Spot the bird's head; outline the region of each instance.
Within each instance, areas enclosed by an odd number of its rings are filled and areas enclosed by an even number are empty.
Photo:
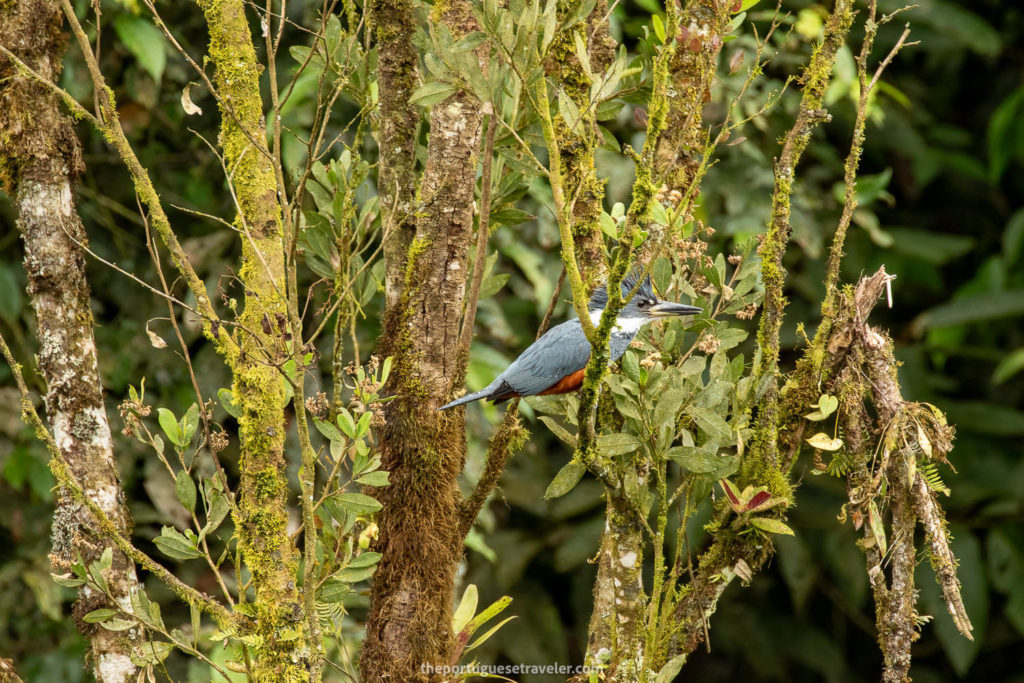
[[[620,311],[616,327],[635,333],[639,328],[657,318],[697,314],[703,310],[698,307],[670,302],[659,299],[655,292],[649,277],[645,277],[637,289],[634,295]],[[602,285],[593,294],[588,305],[591,319],[596,326],[608,301],[606,285]],[[637,283],[638,273],[631,273],[624,278],[621,284],[622,297],[627,297]]]

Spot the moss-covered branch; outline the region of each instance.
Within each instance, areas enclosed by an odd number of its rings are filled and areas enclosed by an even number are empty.
[[[256,598],[258,646],[254,647],[254,676],[260,680],[317,680],[323,655],[319,638],[302,618],[303,611],[296,585],[296,553],[288,532],[288,484],[285,472],[284,384],[278,370],[288,356],[285,254],[280,205],[277,196],[277,176],[267,148],[259,79],[262,68],[257,61],[243,2],[239,0],[199,0],[209,31],[209,57],[216,69],[214,80],[222,101],[231,105],[230,113],[222,105],[219,144],[222,149],[230,186],[237,205],[236,226],[243,235],[240,274],[246,293],[239,334],[240,353],[229,357],[235,401],[239,408],[240,451],[237,528],[243,558],[252,575]],[[285,637],[285,631],[298,632],[300,637]]]
[[[234,353],[236,347],[227,330],[221,323],[206,290],[205,285],[193,268],[164,211],[158,194],[149,176],[148,171],[140,162],[128,140],[120,123],[112,90],[107,86],[94,56],[88,37],[77,18],[69,0],[61,0],[63,11],[82,52],[94,87],[99,108],[96,116],[88,115],[89,119],[119,155],[131,175],[136,193],[143,205],[149,210],[151,222],[171,256],[172,261],[196,300],[196,307],[203,321],[203,331],[226,354]],[[89,114],[67,93],[58,89],[58,93],[73,112]]]
[[[783,291],[786,273],[782,263],[791,231],[790,206],[796,167],[809,142],[814,126],[830,117],[822,107],[825,91],[830,80],[837,53],[845,42],[854,16],[852,0],[836,0],[834,8],[827,21],[822,41],[815,49],[801,79],[803,92],[795,122],[785,137],[783,146],[774,168],[775,181],[770,222],[759,250],[762,262],[762,278],[765,289],[765,301],[758,332],[758,346],[761,353],[760,365],[755,368],[755,386],[767,381],[767,388],[758,411],[755,441],[746,469],[749,474],[762,465],[773,468],[778,466],[779,398],[776,366],[779,354],[779,339],[786,301]]]
[[[682,7],[679,25],[680,43],[669,66],[672,86],[666,122],[666,130],[659,140],[655,161],[656,178],[663,178],[669,192],[675,191],[685,196],[696,197],[699,193],[691,185],[699,180],[706,137],[702,114],[705,103],[711,98],[710,90],[717,73],[717,59],[722,46],[726,28],[731,20],[731,3],[712,0],[691,0]]]
[[[593,156],[603,140],[597,122],[597,103],[591,100],[593,83],[601,79],[614,58],[614,42],[609,35],[608,24],[603,19],[608,13],[607,0],[599,0],[588,17],[573,26],[563,26],[558,32],[548,50],[547,61],[561,88],[559,96],[571,99],[579,113],[579,118],[570,125],[559,115],[554,118],[554,131],[556,135],[564,184],[571,196],[566,198],[575,254],[585,291],[593,289],[607,269],[603,235],[600,227],[605,181],[598,177]],[[575,9],[576,2],[560,2],[557,14],[563,18]],[[578,54],[578,46],[583,46],[584,50]],[[586,63],[579,61],[582,53]]]
[[[669,108],[670,65],[678,47],[673,40],[663,45],[654,62],[651,95],[649,102],[647,132],[642,153],[635,156],[637,167],[631,202],[607,277],[608,301],[600,321],[585,374],[577,416],[578,432],[576,457],[606,485],[606,523],[598,559],[598,573],[594,591],[594,607],[589,628],[587,662],[594,665],[602,658],[599,653],[608,650],[607,680],[640,681],[651,664],[647,658],[646,615],[648,608],[642,577],[645,540],[643,530],[646,520],[641,520],[622,483],[627,479],[626,468],[643,469],[642,465],[628,461],[618,462],[601,454],[596,445],[597,398],[609,365],[609,338],[616,320],[631,293],[623,296],[621,284],[632,264],[637,234],[647,227],[656,191],[654,176],[655,160],[660,138],[665,129]],[[677,6],[670,2],[666,6],[668,35],[675,35],[678,19]],[[646,471],[632,475],[646,486]]]
[[[548,177],[551,189],[561,242],[561,255],[567,278],[570,284],[573,306],[588,340],[593,344],[596,338],[596,330],[588,314],[587,307],[589,293],[583,280],[576,254],[575,239],[572,228],[571,215],[565,194],[565,179],[561,164],[561,154],[551,112],[551,107],[546,79],[541,79],[536,94],[537,106],[541,127],[548,153]]]

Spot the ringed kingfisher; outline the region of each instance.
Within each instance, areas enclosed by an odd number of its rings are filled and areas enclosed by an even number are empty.
[[[503,372],[489,385],[480,391],[468,394],[439,408],[445,410],[480,399],[488,399],[496,404],[515,397],[569,393],[580,387],[592,348],[577,317],[550,329],[529,347]],[[649,277],[645,277],[636,292],[621,310],[610,335],[610,361],[614,362],[624,354],[634,337],[643,326],[656,318],[697,314],[703,310],[698,307],[659,300],[654,291]],[[601,286],[592,296],[588,304],[588,311],[592,322],[596,327],[607,304],[607,286]],[[637,283],[637,273],[625,277],[621,285],[623,297],[627,297]]]

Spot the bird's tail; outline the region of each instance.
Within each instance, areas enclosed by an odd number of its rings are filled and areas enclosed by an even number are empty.
[[[489,397],[493,390],[494,389],[489,386],[480,391],[466,395],[438,408],[439,411],[442,411],[477,400]]]

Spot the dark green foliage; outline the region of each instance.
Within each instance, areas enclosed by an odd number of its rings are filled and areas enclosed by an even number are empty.
[[[926,477],[953,490],[944,501],[954,536],[967,610],[977,627],[973,644],[956,635],[925,562],[918,567],[924,611],[933,616],[915,650],[914,680],[1007,680],[1014,676],[1024,627],[1024,474],[1017,445],[1024,432],[1024,178],[1023,11],[1012,3],[930,0],[905,15],[921,45],[906,49],[888,70],[872,108],[843,276],[848,281],[883,264],[899,277],[893,284],[894,308],[877,307],[872,318],[894,337],[904,397],[942,406],[957,429],[953,475],[942,465]],[[532,436],[500,480],[499,503],[486,508],[469,542],[467,583],[478,585],[484,606],[508,593],[514,601],[502,615],[518,615],[474,653],[482,660],[534,664],[581,662],[590,612],[594,557],[604,520],[599,483],[573,469],[558,476],[572,450],[558,439],[574,434],[551,417],[576,414],[575,399],[543,399],[522,408]],[[711,654],[696,652],[684,671],[691,680],[876,680],[879,665],[870,595],[853,529],[835,521],[846,494],[839,478],[813,475],[807,458],[794,465],[803,476],[798,506],[788,512],[795,537],[773,536],[779,557],[747,590],[727,592],[711,625]],[[718,446],[749,435],[740,418],[758,391],[720,392],[715,382],[734,383],[751,364],[753,320],[736,319],[758,288],[752,271],[732,285],[734,300],[722,303],[722,319],[669,324],[643,333],[643,348],[629,352],[607,383],[606,401],[654,448],[662,424],[675,420],[693,441],[659,453],[698,477],[691,495],[702,502],[688,524],[690,550],[702,547],[714,480],[732,475],[739,463],[718,456]],[[0,370],[0,655],[14,658],[25,680],[82,680],[83,640],[61,613],[74,593],[51,582],[46,561],[53,483],[42,447],[19,421],[6,367]],[[191,89],[204,114],[186,118],[177,95],[196,75],[120,4],[108,4],[103,61],[129,135],[167,203],[218,215],[234,213],[218,160],[186,128],[214,130],[217,106]],[[499,128],[491,222],[494,229],[467,386],[478,390],[532,339],[561,271],[549,187],[529,181],[536,167],[507,130]],[[842,49],[826,99],[834,118],[811,139],[792,198],[793,243],[785,262],[789,275],[781,363],[788,368],[806,334],[811,337],[823,290],[825,251],[841,208],[842,163],[854,114],[853,54]],[[187,371],[170,349],[153,349],[146,328],[171,340],[165,303],[94,260],[88,262],[109,416],[144,376],[152,404],[170,407],[177,425],[195,399]],[[715,230],[707,254],[733,254],[764,229],[770,212],[771,164],[800,95],[791,87],[771,115],[759,117],[733,134],[707,175],[694,217]],[[332,275],[340,262],[356,273],[376,245],[338,241],[338,223],[351,219],[363,227],[379,219],[365,179],[375,177],[376,146],[367,144],[324,161],[307,184],[304,283]],[[211,472],[204,472],[199,490],[169,476],[143,443],[119,436],[116,451],[140,546],[155,554],[194,558],[194,542],[173,527],[189,521],[179,501],[209,516],[212,534],[230,536]],[[149,283],[156,283],[127,175],[93,131],[80,127],[89,171],[82,181],[81,208],[93,250]],[[821,27],[821,7],[801,0],[784,5],[792,14],[773,39],[782,51],[741,103],[741,117],[754,114],[808,55]],[[35,353],[11,208],[3,198],[0,215],[0,328],[24,362]],[[236,282],[219,277],[238,245],[220,226],[179,211],[171,215],[195,266],[215,297],[243,299]],[[644,143],[632,107],[647,100],[649,74],[624,76],[622,95],[602,103],[596,114],[610,148]],[[736,51],[753,52],[752,24],[762,32],[771,13],[764,3],[751,9],[723,53],[705,120],[718,123],[746,74],[727,68]],[[333,110],[338,135],[364,102],[377,58],[357,42],[328,43],[328,47],[357,54],[346,91]],[[596,164],[608,179],[603,229],[613,239],[628,196],[634,163],[610,149],[601,149]],[[341,561],[336,575],[319,589],[322,602],[360,618],[366,601],[350,584],[366,577],[370,552]],[[363,363],[377,336],[382,302],[375,274],[347,301]],[[619,3],[613,17],[632,53],[650,56],[659,38],[642,32],[660,5],[645,1]],[[481,79],[461,84],[443,63],[428,60],[416,103],[426,108],[461,85],[488,98],[503,85]],[[182,328],[206,396],[231,383],[197,327]],[[466,485],[475,480],[500,409],[482,405],[469,408],[470,441]],[[319,519],[346,530],[374,504],[352,489],[324,504]],[[173,4],[163,17],[196,55],[206,39],[193,7]],[[309,126],[315,79],[303,79],[285,110],[285,127]],[[720,341],[716,352],[695,350],[679,372],[641,363],[655,351],[674,360],[704,333]],[[354,436],[363,423],[342,417],[316,425],[326,444]],[[194,561],[176,566],[178,577],[207,591],[216,589],[206,566]],[[63,84],[87,103],[78,54],[70,53]],[[516,131],[537,150],[541,133],[528,108],[520,105]],[[237,450],[235,417],[223,396],[215,418],[229,430],[228,457]],[[684,259],[655,263],[652,277],[665,292]],[[357,481],[374,487],[387,481],[363,453]],[[706,283],[721,286],[734,272],[723,262],[699,271]],[[541,70],[512,31],[508,47],[526,70]],[[681,278],[674,291],[710,307],[716,302]],[[465,58],[479,38],[474,33],[447,48],[453,61]],[[875,58],[897,38],[902,22],[880,28]],[[313,22],[313,10],[306,3],[288,3],[293,21]],[[286,137],[283,156],[297,168],[306,150]],[[299,446],[292,426],[287,447],[295,490]],[[189,622],[188,608],[170,606],[162,616],[169,625]],[[174,681],[189,677],[184,657],[166,660]],[[598,443],[610,454],[635,445],[607,437]],[[554,313],[556,322],[572,314],[565,289]],[[170,596],[153,583],[150,598],[171,606]],[[573,119],[570,99],[559,100],[562,119]],[[490,2],[479,14],[496,22],[499,10]],[[421,45],[444,44],[445,36],[422,35]],[[310,47],[297,43],[290,55],[304,60]],[[317,350],[329,356],[329,334]],[[523,676],[525,682],[562,679]]]

